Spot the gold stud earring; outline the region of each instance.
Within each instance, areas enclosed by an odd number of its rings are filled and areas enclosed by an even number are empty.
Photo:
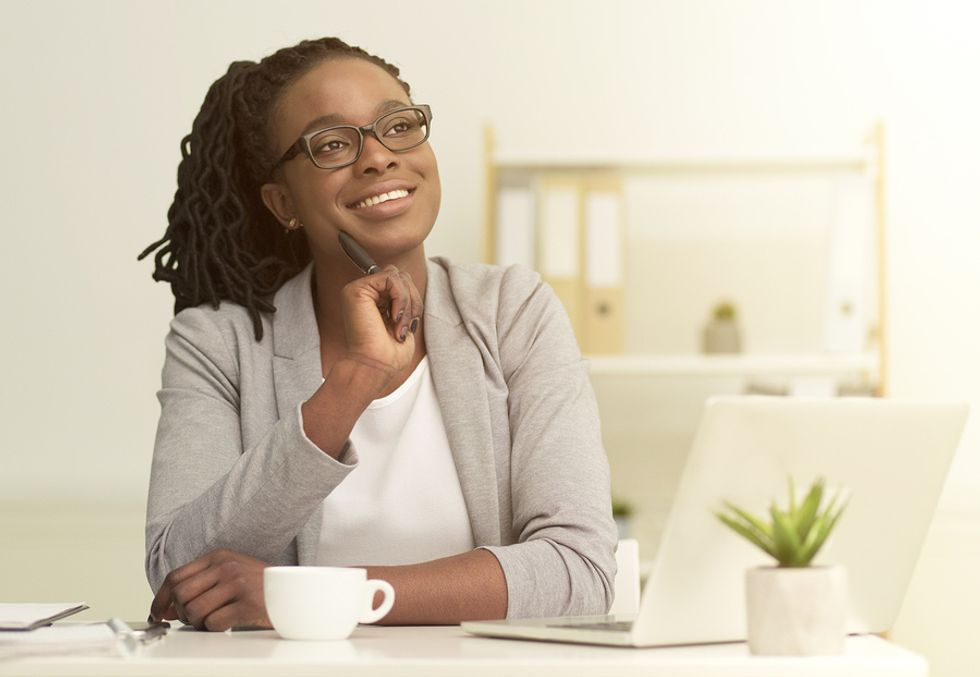
[[[292,217],[284,228],[285,232],[288,233],[298,229],[298,228],[302,227],[302,223],[298,219],[297,217]]]

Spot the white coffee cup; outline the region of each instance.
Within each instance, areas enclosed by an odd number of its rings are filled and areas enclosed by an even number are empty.
[[[368,580],[366,570],[362,568],[348,568],[305,566],[277,566],[264,569],[264,597],[268,616],[277,632],[285,639],[308,640],[328,640],[343,639],[349,636],[358,623],[373,623],[383,618],[392,608],[395,596],[394,588],[384,580]],[[381,591],[385,596],[378,608],[372,608],[376,591]]]

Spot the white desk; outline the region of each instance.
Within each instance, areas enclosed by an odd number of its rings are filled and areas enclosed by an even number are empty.
[[[430,677],[525,677],[530,675],[620,677],[635,675],[662,677],[928,677],[928,664],[922,657],[873,636],[849,638],[846,655],[831,657],[787,658],[750,656],[744,644],[648,649],[610,648],[579,645],[477,638],[465,634],[457,627],[360,627],[349,640],[334,642],[299,642],[282,640],[272,631],[225,633],[201,633],[183,629],[171,630],[167,637],[126,658],[35,658],[0,662],[0,676],[112,677],[122,675],[192,677],[243,677],[280,675]]]

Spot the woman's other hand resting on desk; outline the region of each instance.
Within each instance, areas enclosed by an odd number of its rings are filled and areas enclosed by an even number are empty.
[[[218,549],[170,572],[153,600],[150,610],[151,619],[155,621],[177,619],[200,630],[220,631],[242,626],[272,628],[264,606],[263,571],[267,564],[257,559],[227,549]]]
[[[396,625],[454,624],[467,620],[504,618],[507,608],[507,588],[503,573],[495,556],[485,550],[477,550],[414,565],[366,567],[369,578],[388,580],[396,590],[395,606],[380,623]],[[219,549],[170,572],[152,602],[149,616],[154,620],[179,620],[200,630],[222,631],[235,627],[272,627],[264,605],[263,569],[268,565],[260,560],[226,549]]]

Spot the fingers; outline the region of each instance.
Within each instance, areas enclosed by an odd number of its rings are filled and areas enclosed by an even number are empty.
[[[221,597],[221,592],[215,592],[221,581],[220,567],[211,567],[175,586],[173,593],[173,602],[178,616],[182,622],[193,625],[199,629],[204,629],[200,621],[211,611],[215,608],[206,605],[217,603]]]
[[[151,610],[149,615],[148,622],[152,623],[156,622],[165,621],[177,620],[179,617],[178,613],[174,605],[170,602],[162,611],[156,610],[158,611]]]
[[[417,330],[422,312],[422,297],[410,274],[392,265],[388,265],[379,272],[354,281],[347,287],[352,299],[360,298],[365,299],[369,298],[381,313],[381,317],[391,336],[400,342],[404,342],[411,331]]]
[[[262,579],[265,563],[254,558],[228,550],[217,550],[171,572],[164,581],[151,606],[151,618],[158,620],[172,620],[176,618],[200,630],[222,630],[238,625],[268,625],[264,608]]]
[[[393,336],[398,340],[402,342],[407,338],[409,317],[411,310],[411,295],[409,290],[410,278],[393,266],[389,265],[385,267],[381,273],[384,277],[384,288],[383,295],[387,297],[388,315],[387,320]]]
[[[215,553],[210,553],[202,557],[174,570],[169,573],[151,603],[150,616],[155,620],[173,620],[179,617],[173,603],[173,592],[175,587],[188,578],[207,569],[210,564],[211,558]]]
[[[184,604],[186,618],[184,622],[194,626],[197,630],[214,629],[208,625],[207,620],[218,611],[238,600],[240,591],[238,584],[231,582],[221,582],[208,589],[203,593]]]
[[[390,300],[388,306],[388,318],[393,336],[399,341],[404,342],[409,332],[414,333],[418,327],[422,311],[422,297],[410,274],[406,271],[402,271],[394,266],[390,265],[384,268],[381,274],[385,276],[385,294]]]
[[[271,624],[264,612],[258,614],[253,606],[241,601],[235,601],[216,610],[207,616],[203,622],[204,629],[215,632],[221,632],[234,627],[269,628]]]
[[[232,603],[223,606],[212,612],[202,622],[204,626],[197,629],[204,629],[215,632],[222,632],[236,626],[249,625],[263,625],[260,623],[254,623],[242,622],[240,618],[242,614],[237,603]]]
[[[409,364],[415,352],[415,343],[411,338],[414,332],[419,330],[422,312],[422,295],[409,274],[390,265],[380,272],[353,280],[344,287],[341,293],[341,304],[348,355],[381,365],[390,374],[398,372]]]
[[[412,301],[412,311],[409,315],[411,319],[409,321],[409,332],[416,333],[420,325],[423,312],[423,303],[421,294],[410,275],[406,271],[405,275],[409,283],[409,290]]]

